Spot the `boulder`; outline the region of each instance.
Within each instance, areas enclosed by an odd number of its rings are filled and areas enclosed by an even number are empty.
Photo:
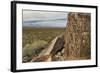
[[[64,47],[64,42],[65,44],[63,36],[59,36],[61,37],[58,37],[55,43],[52,51],[51,52],[52,55],[58,54],[56,53],[60,51],[61,53],[61,51]]]

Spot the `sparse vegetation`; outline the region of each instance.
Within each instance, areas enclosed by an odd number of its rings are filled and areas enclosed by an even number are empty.
[[[23,28],[23,39],[22,37],[23,41],[22,45],[23,43],[23,46],[22,52],[24,52],[22,54],[23,58],[23,62],[27,62],[31,60],[32,56],[38,56],[39,53],[48,46],[51,41],[52,40],[57,36],[64,32],[65,28]]]

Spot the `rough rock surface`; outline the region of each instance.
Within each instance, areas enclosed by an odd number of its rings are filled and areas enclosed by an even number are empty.
[[[91,49],[90,44],[91,40],[89,39],[91,39],[90,34],[91,36],[91,32],[90,25],[91,17],[89,13],[76,13],[72,12],[68,14],[68,22],[66,28],[65,34],[64,37],[65,41],[65,45],[67,56],[66,54],[66,59],[77,59],[86,58],[84,59],[90,58],[91,52],[90,53]]]

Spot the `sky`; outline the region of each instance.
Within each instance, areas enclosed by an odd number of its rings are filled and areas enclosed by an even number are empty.
[[[23,10],[23,26],[28,27],[39,27],[37,28],[42,27],[65,27],[67,23],[67,14],[69,13],[65,12],[61,12],[47,11],[37,11],[27,10]]]

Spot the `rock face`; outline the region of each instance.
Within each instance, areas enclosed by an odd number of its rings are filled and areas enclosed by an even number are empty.
[[[68,14],[68,22],[66,27],[65,36],[64,34],[65,43],[65,47],[67,55],[66,53],[66,59],[80,59],[85,58],[86,59],[90,59],[90,54],[91,56],[90,52],[91,54],[90,50],[91,52],[91,46],[90,45],[91,41],[90,38],[91,40],[90,34],[91,36],[91,32],[90,25],[91,17],[89,13],[76,13],[72,12]]]
[[[52,51],[51,52],[52,56],[53,55],[57,54],[57,52],[61,51],[64,45],[64,40],[63,36],[59,37],[58,37],[55,43]]]
[[[64,60],[63,56],[64,52],[64,45],[65,43],[63,35],[62,35],[58,37],[51,52],[52,57],[52,61],[57,61],[62,60],[60,61]]]

